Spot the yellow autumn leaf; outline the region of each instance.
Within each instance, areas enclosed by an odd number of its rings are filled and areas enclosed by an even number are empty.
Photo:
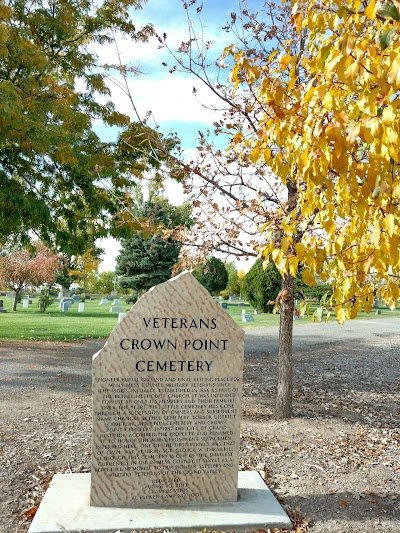
[[[309,268],[305,268],[302,273],[302,278],[305,284],[309,286],[317,286],[317,284],[314,275],[310,270]]]
[[[393,184],[392,190],[392,194],[394,198],[400,198],[400,180],[396,180]]]
[[[341,324],[343,324],[345,321],[347,317],[347,312],[345,308],[341,307],[336,310],[336,315],[337,321]]]
[[[386,215],[384,219],[383,220],[382,225],[386,232],[388,233],[389,237],[392,237],[394,232],[395,226],[395,221],[394,216],[391,212],[390,214]]]
[[[376,2],[375,0],[371,0],[368,4],[368,5],[365,9],[365,15],[366,15],[368,19],[372,20],[375,18],[376,10]]]
[[[396,57],[393,61],[390,68],[388,75],[388,80],[391,85],[393,85],[396,89],[400,88],[400,57]]]
[[[288,261],[289,261],[289,271],[292,276],[295,277],[297,276],[299,262],[299,258],[297,257],[290,257]]]
[[[296,253],[300,261],[304,261],[303,260],[305,256],[305,246],[301,243],[296,243],[295,246]]]

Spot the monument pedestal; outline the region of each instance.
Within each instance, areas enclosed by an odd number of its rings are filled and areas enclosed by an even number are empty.
[[[92,533],[126,532],[147,530],[201,531],[205,529],[213,531],[241,532],[272,528],[293,528],[290,520],[272,493],[256,471],[240,471],[238,481],[238,502],[199,504],[194,503],[176,506],[157,506],[137,508],[97,507],[90,507],[90,474],[59,474],[55,475],[33,520],[28,533],[77,533],[81,531]]]

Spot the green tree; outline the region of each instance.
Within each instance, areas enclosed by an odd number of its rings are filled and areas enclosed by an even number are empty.
[[[228,282],[225,291],[228,295],[240,295],[240,281],[238,275],[238,271],[234,262],[233,261],[225,262],[225,266],[228,273]]]
[[[61,250],[73,255],[84,253],[88,243],[93,244],[96,237],[119,233],[120,229],[128,220],[127,214],[132,204],[129,194],[133,176],[141,176],[148,168],[160,168],[176,142],[171,138],[165,140],[162,135],[120,113],[109,99],[110,91],[106,82],[116,72],[135,72],[126,65],[105,65],[98,46],[115,42],[115,34],[129,38],[132,42],[145,41],[152,32],[150,25],[137,30],[132,17],[132,8],[140,8],[142,0],[54,0],[48,3],[41,0],[0,0],[0,245],[13,235],[16,241],[29,241],[29,232],[33,231],[48,243],[56,243]],[[93,121],[101,121],[106,125],[120,127],[120,133],[116,142],[103,143],[92,129]],[[148,138],[158,141],[150,146]]]
[[[148,231],[138,231],[129,238],[121,239],[122,248],[117,258],[116,273],[119,277],[119,283],[122,288],[140,291],[145,291],[157,284],[167,281],[171,277],[174,266],[177,262],[181,247],[181,243],[172,236],[162,234],[162,230],[173,230],[176,224],[185,222],[191,224],[187,214],[191,211],[189,206],[173,206],[163,198],[155,198],[144,203],[142,207],[136,209],[135,213],[137,218],[143,226],[147,225]]]
[[[257,260],[242,280],[241,289],[242,293],[252,306],[265,312],[272,312],[275,304],[270,302],[274,302],[281,289],[282,283],[282,277],[274,263],[269,263],[264,269],[262,260]]]
[[[226,289],[228,281],[228,271],[223,261],[216,257],[211,256],[204,261],[193,270],[193,276],[213,295],[218,293]]]
[[[106,294],[110,294],[114,288],[114,284],[116,276],[115,272],[111,271],[105,271],[97,273],[93,276],[88,285],[88,291],[95,293]]]

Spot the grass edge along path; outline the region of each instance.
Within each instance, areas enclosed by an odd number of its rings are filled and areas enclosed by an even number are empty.
[[[109,313],[111,304],[100,306],[100,300],[86,300],[84,313],[78,313],[78,305],[74,304],[67,313],[62,313],[58,307],[58,303],[53,303],[45,313],[39,313],[37,299],[33,299],[28,309],[23,309],[22,304],[18,304],[16,313],[11,311],[12,299],[3,298],[4,306],[6,313],[0,313],[0,340],[9,341],[77,341],[85,339],[107,338],[118,321],[118,313]],[[253,327],[270,327],[279,325],[279,314],[254,314],[254,308],[246,304],[235,302],[226,302],[228,306],[226,310],[232,317],[236,323],[246,329]],[[387,308],[381,308],[378,316],[375,308],[370,314],[360,313],[357,319],[388,318],[400,318],[400,308],[392,312]],[[254,322],[242,322],[242,309],[254,316]],[[295,327],[312,322],[311,314],[303,319],[295,321]],[[132,305],[126,303],[121,299],[122,312],[127,312],[131,309]],[[335,321],[334,313],[329,321]]]

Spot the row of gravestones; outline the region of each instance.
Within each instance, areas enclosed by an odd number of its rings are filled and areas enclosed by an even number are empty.
[[[74,297],[63,297],[60,302],[59,306],[64,313],[68,312],[68,310],[74,303],[78,303],[78,312],[84,312],[84,303],[80,301],[80,297],[78,295],[74,295]],[[109,312],[122,313],[121,303],[119,299],[114,299],[111,306]],[[103,298],[100,303],[100,305],[105,305],[110,302],[105,298]]]
[[[84,304],[81,300],[79,295],[74,295],[74,297],[64,297],[60,300],[59,307],[63,313],[67,313],[69,309],[74,303],[78,303],[78,312],[84,312]]]
[[[114,299],[111,305],[109,312],[116,312],[121,313],[122,311],[122,309],[120,299]],[[108,299],[106,298],[102,298],[99,304],[100,305],[107,305],[110,303]]]
[[[23,305],[24,310],[25,309],[29,307],[29,304],[32,304],[32,300],[27,299],[23,299],[22,301]],[[0,299],[0,313],[4,313],[8,312],[4,309],[4,304],[3,299]]]

